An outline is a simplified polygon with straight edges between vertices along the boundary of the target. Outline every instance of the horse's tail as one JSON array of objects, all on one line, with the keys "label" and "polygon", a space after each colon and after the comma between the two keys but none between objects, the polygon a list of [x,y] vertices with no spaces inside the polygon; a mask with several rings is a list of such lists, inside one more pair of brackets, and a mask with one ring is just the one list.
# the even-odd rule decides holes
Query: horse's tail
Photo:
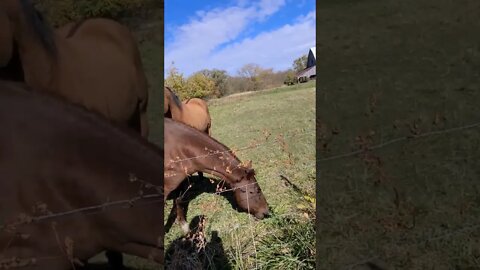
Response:
[{"label": "horse's tail", "polygon": [[206,130],[208,135],[211,137],[211,121],[209,121],[207,125],[207,129]]}]

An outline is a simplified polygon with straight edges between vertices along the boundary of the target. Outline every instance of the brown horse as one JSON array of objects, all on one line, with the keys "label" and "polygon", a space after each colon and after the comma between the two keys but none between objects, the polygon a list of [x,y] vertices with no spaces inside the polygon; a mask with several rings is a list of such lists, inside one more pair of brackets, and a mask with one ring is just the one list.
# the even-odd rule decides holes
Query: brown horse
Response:
[{"label": "brown horse", "polygon": [[[164,145],[165,149],[164,164],[164,184],[165,198],[184,181],[187,176],[199,171],[211,174],[220,178],[226,182],[234,191],[234,196],[239,210],[248,212],[257,218],[261,219],[269,215],[269,209],[265,198],[256,180],[254,171],[251,166],[251,162],[245,165],[235,156],[229,148],[206,134],[184,124],[165,118],[164,121]],[[186,222],[184,212],[181,207],[181,198],[176,198],[174,206],[177,212],[177,218],[184,231],[188,231],[188,226]]]},{"label": "brown horse", "polygon": [[[105,120],[101,117],[78,106],[27,89],[23,84],[0,81],[0,121],[3,129],[0,133],[0,204],[2,209],[0,213],[0,268],[16,265],[26,265],[21,269],[34,270],[50,269],[55,270],[71,269],[75,261],[84,261],[104,250],[112,250],[151,259],[163,265],[163,241],[164,229],[162,183],[162,171],[163,150],[150,143],[135,132]],[[147,187],[145,183],[150,183],[152,187]]]},{"label": "brown horse", "polygon": [[164,116],[183,123],[193,127],[200,131],[204,132],[210,136],[211,123],[211,119],[208,108],[207,104],[204,100],[197,98],[192,98],[185,101],[181,102],[177,95],[168,87],[164,87]]},{"label": "brown horse", "polygon": [[211,134],[211,119],[206,101],[198,98],[192,98],[182,102],[183,104],[183,117],[184,121],[183,122],[197,129],[206,133],[210,136]]},{"label": "brown horse", "polygon": [[[112,20],[106,19],[91,19],[80,22],[68,38],[64,36],[65,29],[61,28],[55,32],[51,30],[28,0],[1,0],[0,6],[8,15],[14,39],[18,46],[25,82],[35,90],[51,93],[60,96],[73,103],[81,105],[109,119],[124,125],[132,127],[141,132],[143,136],[147,136],[148,130],[146,111],[148,100],[148,94],[146,78],[143,69],[139,51],[132,33],[124,26]],[[71,29],[73,25],[67,25],[67,29]]]}]

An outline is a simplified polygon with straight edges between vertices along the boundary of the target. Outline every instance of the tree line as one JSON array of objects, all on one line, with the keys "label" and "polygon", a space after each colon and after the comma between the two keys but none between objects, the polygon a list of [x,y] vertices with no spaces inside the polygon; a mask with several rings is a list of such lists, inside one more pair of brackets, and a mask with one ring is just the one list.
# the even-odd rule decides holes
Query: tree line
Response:
[{"label": "tree line", "polygon": [[198,71],[187,77],[186,77],[172,64],[168,70],[165,80],[165,85],[171,87],[182,99],[195,98],[217,98],[241,92],[254,91],[282,86],[284,84],[291,84],[296,83],[296,73],[306,68],[307,58],[306,54],[294,60],[291,68],[287,70],[274,72],[272,68],[264,68],[254,63],[250,63],[243,66],[238,70],[236,75],[232,76],[228,75],[227,71],[218,69],[205,69]]}]

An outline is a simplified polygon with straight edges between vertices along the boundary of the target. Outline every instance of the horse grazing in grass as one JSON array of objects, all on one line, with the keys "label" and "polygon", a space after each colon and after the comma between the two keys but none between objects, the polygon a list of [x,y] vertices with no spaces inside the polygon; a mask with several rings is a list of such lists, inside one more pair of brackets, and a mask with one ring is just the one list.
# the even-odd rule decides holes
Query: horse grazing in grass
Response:
[{"label": "horse grazing in grass", "polygon": [[211,123],[211,119],[208,108],[207,104],[204,100],[197,98],[192,98],[185,101],[181,102],[177,95],[168,87],[164,87],[164,116],[183,123],[195,128],[200,131],[210,135]]},{"label": "horse grazing in grass", "polygon": [[[112,250],[154,260],[163,265],[164,204],[161,162],[164,154],[162,149],[150,143],[135,132],[110,122],[83,108],[28,89],[24,84],[0,81],[0,121],[2,128],[0,135],[0,204],[3,208],[0,212],[0,268],[4,267],[24,265],[23,270],[62,270],[71,269],[75,263],[84,261],[104,250]],[[142,183],[151,183],[149,187]]]},{"label": "horse grazing in grass", "polygon": [[[137,130],[144,136],[148,136],[148,127],[146,111],[148,100],[147,82],[143,69],[139,51],[132,33],[124,26],[112,20],[99,18],[85,20],[73,26],[69,24],[64,28],[54,31],[47,25],[39,13],[28,0],[0,0],[0,7],[8,16],[14,42],[18,45],[18,51],[26,84],[30,86],[35,90],[55,94],[70,102],[81,105],[104,116],[108,119]],[[72,30],[69,36],[63,35],[68,30]],[[2,23],[0,29],[5,28]]]},{"label": "horse grazing in grass", "polygon": [[[269,215],[269,208],[267,202],[255,177],[255,172],[250,163],[244,164],[235,156],[229,148],[206,134],[184,124],[165,118],[164,121],[164,145],[165,149],[164,160],[164,194],[165,198],[183,182],[187,176],[195,172],[203,172],[211,174],[220,178],[225,181],[230,188],[234,189],[234,197],[239,210],[250,213],[260,220]],[[182,206],[181,198],[176,198],[174,204],[177,214],[177,220],[185,232],[188,231],[188,226]]]}]

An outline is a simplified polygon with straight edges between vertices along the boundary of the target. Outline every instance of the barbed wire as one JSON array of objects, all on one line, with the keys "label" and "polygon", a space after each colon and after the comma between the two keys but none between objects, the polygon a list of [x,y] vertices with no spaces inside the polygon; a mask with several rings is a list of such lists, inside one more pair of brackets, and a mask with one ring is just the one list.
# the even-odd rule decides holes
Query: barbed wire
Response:
[{"label": "barbed wire", "polygon": [[[206,154],[179,159],[170,160],[168,164],[176,163],[193,160],[195,159],[206,158],[227,153],[231,153],[235,154],[237,152],[258,148],[266,145],[275,141],[270,140],[271,133],[268,135],[253,141],[247,146],[239,148],[235,148],[233,147],[229,149],[222,151],[212,151]],[[303,135],[310,135],[315,136],[315,130],[310,131],[296,132],[298,130],[288,130],[291,131],[295,131],[292,135],[277,134],[277,140],[281,138],[283,139],[287,138],[291,138]],[[257,142],[262,140],[264,142]],[[204,149],[207,150],[209,149]]]},{"label": "barbed wire", "polygon": [[362,149],[354,151],[319,159],[316,160],[319,162],[323,162],[327,161],[336,160],[343,158],[354,156],[365,152],[375,150],[386,147],[399,142],[409,140],[416,139],[449,133],[480,127],[480,122],[475,122],[475,123],[467,125],[455,127],[447,129],[435,131],[427,132],[421,134],[415,135],[411,135],[399,137],[379,144]]},{"label": "barbed wire", "polygon": [[[80,208],[62,212],[47,214],[39,216],[33,217],[26,217],[23,221],[7,225],[0,225],[0,230],[5,230],[9,225],[13,225],[17,226],[23,224],[34,222],[39,222],[44,220],[62,217],[76,214],[86,212],[90,212],[91,214],[100,212],[110,207],[121,205],[127,205],[131,206],[138,201],[147,199],[158,198],[164,194],[159,193],[157,194],[143,195],[132,197],[134,198],[107,202],[91,206]],[[217,155],[220,153],[235,152],[259,147],[266,144],[272,141],[265,141],[265,142],[252,145],[235,150],[231,149],[203,155],[186,158],[185,159],[175,160],[175,162],[179,162],[193,159],[198,158],[202,158]],[[138,181],[142,183],[142,187],[150,188],[153,187],[159,189],[163,189],[163,187],[159,186],[137,178],[130,174],[130,181],[134,182]],[[250,183],[233,188],[218,190],[214,193],[218,195],[225,192],[234,191],[238,189],[246,187],[250,185],[256,184],[256,182]],[[291,136],[283,136],[283,138],[289,137],[293,137],[299,134],[294,134]]]},{"label": "barbed wire", "polygon": [[[472,122],[474,123],[444,129],[421,133],[422,134],[413,134],[399,137],[377,144],[370,146],[365,146],[361,149],[353,151],[322,158],[317,158],[317,162],[321,162],[334,161],[345,158],[352,157],[357,155],[384,148],[401,142],[418,139],[458,132],[478,128],[480,127],[480,122]],[[433,235],[426,239],[413,241],[410,243],[400,245],[403,248],[407,248],[430,243],[452,237],[453,236],[461,234],[480,229],[480,226],[477,222],[469,225],[461,227],[455,230],[451,230]],[[370,255],[355,262],[347,264],[340,269],[352,269],[355,267],[365,265],[376,265],[373,261],[381,258],[381,256],[376,255],[374,256]],[[380,267],[379,269],[384,269]]]},{"label": "barbed wire", "polygon": [[[131,207],[135,205],[140,206],[164,201],[163,194],[163,187],[158,186],[130,175],[130,181],[141,183],[139,195],[128,199],[109,201],[86,207],[83,207],[70,210],[53,213],[45,211],[49,213],[36,216],[30,216],[26,214],[20,214],[15,221],[0,225],[0,231],[11,233],[13,238],[7,244],[2,253],[4,253],[16,236],[17,227],[22,225],[41,222],[59,218],[65,218],[72,215],[79,214],[89,215],[101,213],[112,207],[119,206],[126,206]],[[71,263],[73,258],[69,258],[70,254],[66,254],[62,247],[63,246],[59,246],[62,255],[19,259],[21,258],[3,258],[0,262],[0,269],[6,268],[19,267],[24,264],[34,263],[40,260],[47,260],[63,258],[69,259]],[[263,142],[252,143],[251,145],[237,149],[229,149],[225,151],[216,152],[198,156],[177,160],[174,162],[180,162],[197,158],[203,158],[229,152],[233,153],[246,150],[260,147],[273,142],[272,140],[269,140],[271,133],[269,133],[263,138]],[[248,188],[248,186],[258,184],[256,181],[231,188],[217,188],[214,194],[220,194],[237,190],[237,189]],[[304,135],[314,135],[314,132],[300,132],[295,129],[293,134],[277,134],[277,141],[288,138]],[[154,194],[143,195],[142,188],[156,188],[158,192]],[[247,191],[247,211],[250,213],[249,195]],[[217,187],[226,181],[222,178]],[[250,222],[249,227],[254,226]],[[252,233],[252,240],[254,238]]]}]

